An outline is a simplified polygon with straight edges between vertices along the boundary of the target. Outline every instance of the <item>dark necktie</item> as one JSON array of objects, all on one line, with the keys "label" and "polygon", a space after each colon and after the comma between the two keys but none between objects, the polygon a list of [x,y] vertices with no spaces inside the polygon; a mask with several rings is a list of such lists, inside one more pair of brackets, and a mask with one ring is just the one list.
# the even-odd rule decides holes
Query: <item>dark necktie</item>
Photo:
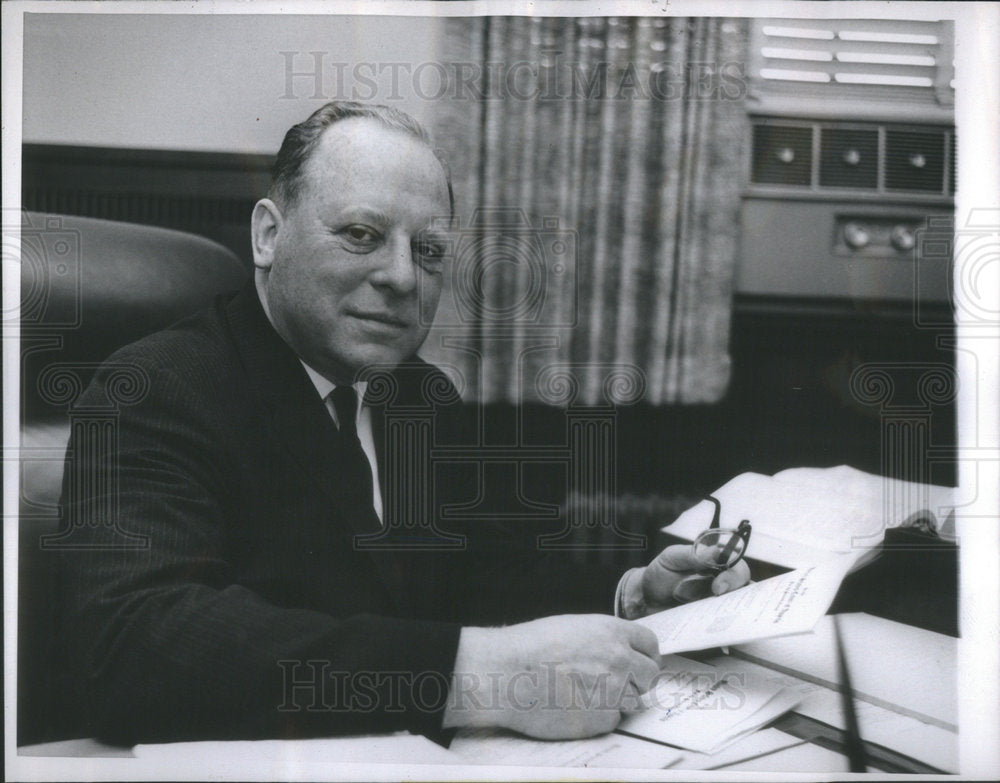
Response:
[{"label": "dark necktie", "polygon": [[339,434],[337,449],[341,474],[338,479],[341,484],[340,492],[349,503],[352,514],[356,514],[359,519],[378,526],[379,522],[373,506],[373,483],[371,465],[362,447],[356,428],[357,394],[352,386],[337,386],[330,394],[339,424]]}]

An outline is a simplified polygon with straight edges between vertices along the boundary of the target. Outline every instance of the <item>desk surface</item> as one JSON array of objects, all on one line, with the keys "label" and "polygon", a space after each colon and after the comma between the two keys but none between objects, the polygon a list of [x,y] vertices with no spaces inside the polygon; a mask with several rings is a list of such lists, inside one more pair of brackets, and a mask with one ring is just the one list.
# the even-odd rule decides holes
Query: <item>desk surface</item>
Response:
[{"label": "desk surface", "polygon": [[[905,771],[907,759],[913,758],[912,772],[957,771],[957,639],[866,614],[841,615],[844,643],[857,693],[862,736],[872,746],[872,769],[888,772]],[[811,634],[740,645],[731,652],[742,666],[763,668],[783,684],[800,689],[805,698],[795,712],[717,762],[691,754],[671,769],[723,769],[733,771],[845,772],[846,760],[837,750],[840,729],[831,617],[826,617]],[[89,738],[18,748],[18,757],[131,759],[136,765],[165,764],[176,770],[195,763],[204,775],[215,768],[223,775],[252,773],[257,778],[264,769],[272,777],[315,775],[318,765],[330,767],[331,763],[430,764],[468,765],[469,761],[421,737],[397,735],[292,741],[208,742],[140,746],[136,749],[110,747]]]},{"label": "desk surface", "polygon": [[[958,772],[957,638],[861,613],[839,616],[845,651],[852,677],[862,738],[873,745],[871,756],[882,759],[881,771]],[[733,649],[733,655],[752,666],[761,666],[772,672],[776,681],[788,676],[790,687],[798,687],[806,697],[793,713],[803,718],[810,731],[825,744],[844,727],[837,690],[838,680],[832,617],[824,617],[811,634],[753,642]],[[786,724],[784,728],[802,736],[801,730]]]}]

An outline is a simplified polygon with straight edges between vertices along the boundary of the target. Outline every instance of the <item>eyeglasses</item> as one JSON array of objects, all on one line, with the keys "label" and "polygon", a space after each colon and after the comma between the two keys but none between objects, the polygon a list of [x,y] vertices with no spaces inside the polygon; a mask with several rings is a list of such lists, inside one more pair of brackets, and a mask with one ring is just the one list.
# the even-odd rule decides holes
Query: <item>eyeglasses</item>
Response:
[{"label": "eyeglasses", "polygon": [[721,503],[716,497],[708,496],[707,500],[714,504],[715,509],[710,526],[696,537],[692,545],[692,551],[700,569],[694,574],[681,579],[675,586],[673,592],[674,599],[680,602],[688,602],[711,596],[711,583],[718,574],[735,566],[745,555],[752,530],[751,523],[747,520],[742,520],[736,529],[720,527]]},{"label": "eyeglasses", "polygon": [[751,523],[747,520],[742,520],[736,529],[720,527],[721,502],[713,496],[708,496],[707,500],[714,504],[715,508],[712,521],[708,529],[697,536],[693,544],[694,558],[706,569],[719,572],[732,568],[744,557],[752,530]]}]

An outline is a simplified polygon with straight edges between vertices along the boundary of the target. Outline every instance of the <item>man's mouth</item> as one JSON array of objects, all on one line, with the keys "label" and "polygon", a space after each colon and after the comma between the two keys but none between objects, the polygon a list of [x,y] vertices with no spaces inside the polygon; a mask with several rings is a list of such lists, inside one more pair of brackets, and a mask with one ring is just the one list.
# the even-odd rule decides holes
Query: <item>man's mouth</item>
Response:
[{"label": "man's mouth", "polygon": [[350,315],[357,319],[376,323],[395,328],[406,328],[410,325],[408,321],[395,315],[390,313],[374,312],[351,312]]}]

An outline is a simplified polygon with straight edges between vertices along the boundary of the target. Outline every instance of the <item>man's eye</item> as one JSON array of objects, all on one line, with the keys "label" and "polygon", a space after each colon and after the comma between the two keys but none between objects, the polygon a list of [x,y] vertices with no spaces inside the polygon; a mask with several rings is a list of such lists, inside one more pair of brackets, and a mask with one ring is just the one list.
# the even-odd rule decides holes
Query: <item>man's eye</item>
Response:
[{"label": "man's eye", "polygon": [[418,239],[413,244],[413,253],[415,258],[426,268],[439,269],[444,262],[446,252],[446,248],[444,244],[430,240],[424,239]]},{"label": "man's eye", "polygon": [[439,259],[443,257],[444,253],[444,248],[438,244],[427,242],[418,242],[415,246],[415,252],[420,256],[426,258],[432,258]]},{"label": "man's eye", "polygon": [[378,239],[378,234],[375,230],[363,225],[352,225],[343,229],[342,233],[351,241],[356,244],[363,245],[369,245],[375,243]]}]

